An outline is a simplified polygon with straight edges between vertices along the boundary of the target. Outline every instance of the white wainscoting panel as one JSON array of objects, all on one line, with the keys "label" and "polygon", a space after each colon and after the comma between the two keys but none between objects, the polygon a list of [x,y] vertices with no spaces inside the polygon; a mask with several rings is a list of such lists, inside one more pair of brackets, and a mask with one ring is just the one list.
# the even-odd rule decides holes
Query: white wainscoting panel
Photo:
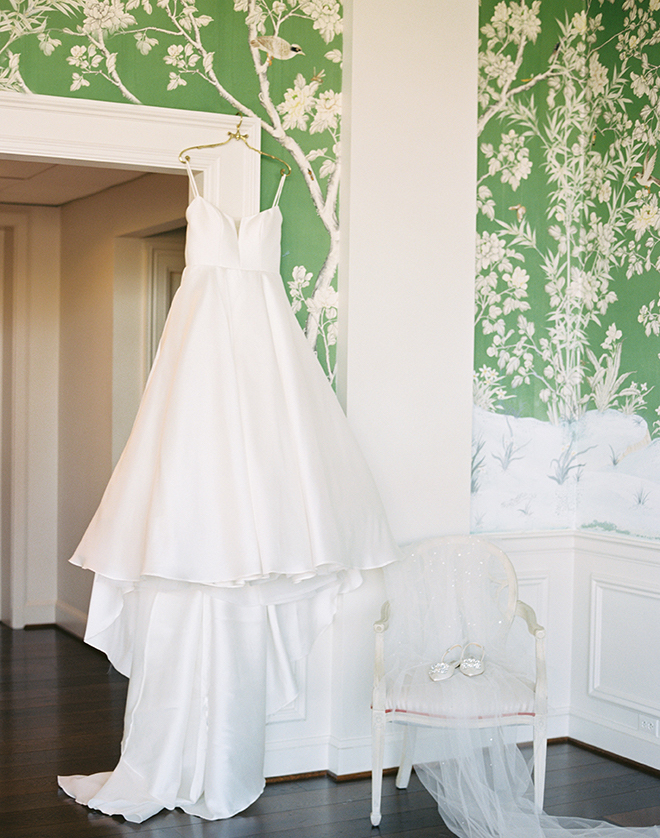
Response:
[{"label": "white wainscoting panel", "polygon": [[593,575],[591,581],[591,633],[589,679],[589,695],[615,703],[652,716],[660,716],[660,670],[657,651],[660,647],[660,588],[628,584],[626,580]]},{"label": "white wainscoting panel", "polygon": [[640,727],[640,714],[660,719],[660,677],[655,663],[660,636],[660,543],[611,534],[596,534],[577,532],[575,536],[575,555],[570,735],[575,739],[656,768],[660,768],[660,737]]}]

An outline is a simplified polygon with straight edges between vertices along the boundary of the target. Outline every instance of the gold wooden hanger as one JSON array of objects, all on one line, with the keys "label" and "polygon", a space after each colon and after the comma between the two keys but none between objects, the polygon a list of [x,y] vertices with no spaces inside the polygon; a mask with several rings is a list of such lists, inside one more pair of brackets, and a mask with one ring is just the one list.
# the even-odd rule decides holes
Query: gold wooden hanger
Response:
[{"label": "gold wooden hanger", "polygon": [[252,151],[281,163],[285,168],[281,169],[281,174],[288,176],[291,174],[291,167],[287,162],[276,156],[256,148],[251,145],[248,141],[248,134],[241,133],[241,127],[243,119],[243,115],[238,114],[240,118],[237,126],[235,132],[228,131],[228,136],[227,140],[216,143],[197,145],[185,148],[179,153],[178,157],[181,163],[190,162],[190,156],[186,153],[193,150],[209,149],[222,146],[228,143],[232,140],[240,140]]}]

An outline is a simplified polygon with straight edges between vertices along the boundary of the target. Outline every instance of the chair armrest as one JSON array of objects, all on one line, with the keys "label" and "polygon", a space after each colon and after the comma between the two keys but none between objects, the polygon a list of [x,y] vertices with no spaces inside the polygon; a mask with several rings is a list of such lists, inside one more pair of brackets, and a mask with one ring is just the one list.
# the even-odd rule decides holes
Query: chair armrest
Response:
[{"label": "chair armrest", "polygon": [[522,617],[525,621],[529,631],[535,638],[536,644],[536,682],[535,686],[536,704],[536,712],[543,714],[547,713],[547,676],[545,646],[545,630],[538,622],[533,608],[524,602],[518,601],[516,605],[516,615]]},{"label": "chair armrest", "polygon": [[516,605],[516,615],[522,617],[525,621],[531,634],[538,638],[545,637],[545,630],[538,622],[534,611],[532,607],[521,601],[518,601]]},{"label": "chair armrest", "polygon": [[382,606],[380,619],[374,623],[375,641],[374,676],[372,700],[372,706],[374,710],[384,709],[385,703],[384,660],[384,638],[383,636],[389,625],[390,605],[388,600]]},{"label": "chair armrest", "polygon": [[376,633],[381,633],[387,630],[389,626],[390,608],[389,600],[382,604],[380,619],[374,623],[373,628]]}]

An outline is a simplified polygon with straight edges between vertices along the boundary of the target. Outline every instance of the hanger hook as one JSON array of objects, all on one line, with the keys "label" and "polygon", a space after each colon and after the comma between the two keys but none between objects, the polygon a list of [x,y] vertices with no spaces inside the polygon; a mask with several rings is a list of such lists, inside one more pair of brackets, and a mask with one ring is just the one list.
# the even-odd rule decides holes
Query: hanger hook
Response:
[{"label": "hanger hook", "polygon": [[234,139],[240,140],[250,149],[265,157],[267,157],[282,164],[285,168],[281,169],[281,174],[288,176],[292,173],[291,166],[287,162],[276,156],[253,147],[249,142],[249,133],[242,134],[241,130],[244,114],[236,112],[236,115],[239,119],[235,132],[227,131],[227,140],[221,142],[194,146],[183,149],[179,154],[179,161],[185,164],[190,162],[190,156],[186,153],[192,150],[201,149],[216,148],[224,145]]}]

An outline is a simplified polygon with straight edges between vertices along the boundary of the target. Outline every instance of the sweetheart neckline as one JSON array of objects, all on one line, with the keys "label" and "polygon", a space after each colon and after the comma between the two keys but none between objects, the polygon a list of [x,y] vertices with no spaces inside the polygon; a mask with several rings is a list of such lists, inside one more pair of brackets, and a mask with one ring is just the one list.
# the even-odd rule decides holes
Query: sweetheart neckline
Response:
[{"label": "sweetheart neckline", "polygon": [[189,203],[189,208],[196,201],[200,200],[211,207],[220,215],[231,222],[231,225],[238,237],[243,226],[244,221],[253,219],[266,214],[270,213],[275,210],[278,210],[281,216],[281,211],[278,204],[266,209],[250,215],[239,217],[232,216],[227,213],[207,199],[200,195],[196,195]]}]

